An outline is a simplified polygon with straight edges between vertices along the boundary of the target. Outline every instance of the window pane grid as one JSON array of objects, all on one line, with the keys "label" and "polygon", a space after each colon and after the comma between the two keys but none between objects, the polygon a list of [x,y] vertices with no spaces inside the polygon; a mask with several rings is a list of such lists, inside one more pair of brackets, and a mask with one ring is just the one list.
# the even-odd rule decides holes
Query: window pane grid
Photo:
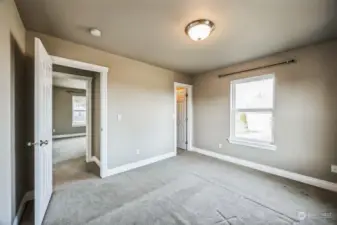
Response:
[{"label": "window pane grid", "polygon": [[272,136],[271,132],[272,124],[272,113],[268,112],[238,112],[236,113],[235,114],[235,137],[238,137],[248,139],[260,140],[266,142],[272,142]]},{"label": "window pane grid", "polygon": [[274,124],[273,116],[274,110],[274,75],[265,75],[260,77],[256,77],[238,80],[231,83],[231,130],[231,139],[248,143],[274,144],[274,136],[273,132]]},{"label": "window pane grid", "polygon": [[72,118],[72,122],[73,126],[85,126],[86,124],[86,97],[84,96],[73,96],[72,100],[73,102]]},{"label": "window pane grid", "polygon": [[243,82],[235,84],[235,97],[234,101],[237,108],[243,109],[250,108],[273,108],[273,81],[272,77],[267,79],[264,79],[251,81],[247,82]]}]

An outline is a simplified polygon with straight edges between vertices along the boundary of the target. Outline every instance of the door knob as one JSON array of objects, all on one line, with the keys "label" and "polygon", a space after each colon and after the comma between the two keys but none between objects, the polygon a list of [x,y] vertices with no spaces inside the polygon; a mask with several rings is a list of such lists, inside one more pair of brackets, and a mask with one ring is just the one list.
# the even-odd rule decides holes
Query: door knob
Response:
[{"label": "door knob", "polygon": [[40,144],[40,142],[27,142],[27,146],[31,147],[32,146]]},{"label": "door knob", "polygon": [[43,141],[41,140],[38,142],[29,142],[28,141],[27,146],[31,147],[32,146],[38,145],[43,146],[44,145],[48,145],[48,140]]}]

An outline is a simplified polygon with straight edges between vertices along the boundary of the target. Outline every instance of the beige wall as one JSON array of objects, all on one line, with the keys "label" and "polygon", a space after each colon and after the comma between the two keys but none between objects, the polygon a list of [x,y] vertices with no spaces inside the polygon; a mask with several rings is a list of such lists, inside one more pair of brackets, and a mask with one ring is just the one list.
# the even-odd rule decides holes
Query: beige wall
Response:
[{"label": "beige wall", "polygon": [[[105,66],[109,68],[108,81],[108,119],[107,123],[108,131],[108,169],[118,166],[163,154],[173,151],[173,122],[174,90],[173,83],[176,81],[190,83],[191,79],[188,77],[171,71],[119,56],[49,36],[29,31],[27,34],[27,53],[33,55],[33,41],[34,37],[39,37],[50,54],[67,58],[95,64]],[[122,114],[122,121],[117,121],[117,114]],[[140,154],[136,155],[136,149],[140,149]]]},{"label": "beige wall", "polygon": [[[194,77],[194,146],[200,148],[279,168],[298,173],[334,182],[337,182],[337,175],[330,172],[330,164],[337,164],[336,143],[337,133],[337,41],[322,44],[294,50],[251,62],[237,65]],[[239,78],[262,75],[275,72],[276,85],[275,138],[277,147],[276,151],[265,150],[230,144],[225,140],[229,137],[230,117],[230,81]],[[217,75],[246,69],[292,58],[297,59],[299,63],[233,75],[219,79]],[[219,143],[223,144],[222,150],[218,148]]]},{"label": "beige wall", "polygon": [[[14,135],[14,146],[12,149],[12,153],[14,153],[13,159],[14,157],[13,167],[15,168],[13,172],[13,176],[15,191],[15,195],[13,200],[15,207],[14,213],[18,211],[20,203],[22,199],[27,192],[31,190],[29,186],[29,163],[28,159],[31,149],[25,145],[28,140],[26,138],[26,114],[24,113],[26,108],[25,94],[26,90],[25,73],[25,58],[23,53],[22,53],[15,40],[12,39],[12,52],[13,58],[12,62],[14,63],[13,68],[14,74],[14,110],[15,118],[13,127],[14,127],[13,133]],[[13,151],[14,147],[15,151]]]},{"label": "beige wall", "polygon": [[60,87],[53,86],[53,128],[54,130],[53,135],[71,134],[78,133],[86,133],[86,126],[80,127],[72,127],[72,96],[86,96],[86,90],[75,89]]},{"label": "beige wall", "polygon": [[175,73],[174,76],[174,81],[177,82],[185,84],[192,84],[193,82],[192,76],[178,73]]},{"label": "beige wall", "polygon": [[14,106],[10,104],[14,97],[14,88],[13,72],[11,66],[11,51],[10,36],[12,35],[20,47],[22,52],[25,52],[25,30],[16,8],[13,0],[5,0],[0,2],[0,80],[0,88],[1,92],[0,96],[0,100],[2,108],[0,115],[1,120],[0,125],[0,140],[1,146],[0,169],[0,178],[2,182],[0,189],[0,224],[10,224],[15,214],[15,178],[14,176],[15,172],[14,157],[13,153],[15,147],[13,143],[15,142],[14,138],[14,130],[10,130],[13,124],[14,118],[14,112],[13,114]]}]

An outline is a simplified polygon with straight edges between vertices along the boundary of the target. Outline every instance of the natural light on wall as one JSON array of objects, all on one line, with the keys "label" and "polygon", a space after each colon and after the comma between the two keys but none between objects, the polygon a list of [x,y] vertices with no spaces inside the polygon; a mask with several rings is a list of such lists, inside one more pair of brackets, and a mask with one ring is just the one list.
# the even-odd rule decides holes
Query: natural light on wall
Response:
[{"label": "natural light on wall", "polygon": [[274,75],[266,75],[255,77],[237,80],[231,82],[231,121],[230,138],[229,140],[231,143],[247,145],[254,147],[265,148],[274,150],[276,148],[274,144],[274,123],[273,119],[274,107]]}]

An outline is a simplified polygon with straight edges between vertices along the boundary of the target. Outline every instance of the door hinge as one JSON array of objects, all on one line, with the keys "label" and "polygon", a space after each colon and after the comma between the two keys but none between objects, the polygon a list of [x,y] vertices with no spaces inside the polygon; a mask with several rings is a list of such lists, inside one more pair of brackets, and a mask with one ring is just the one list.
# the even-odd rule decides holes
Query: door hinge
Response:
[{"label": "door hinge", "polygon": [[185,143],[187,146],[188,142],[188,141],[186,141]]},{"label": "door hinge", "polygon": [[188,97],[188,93],[186,93],[185,96]]}]

